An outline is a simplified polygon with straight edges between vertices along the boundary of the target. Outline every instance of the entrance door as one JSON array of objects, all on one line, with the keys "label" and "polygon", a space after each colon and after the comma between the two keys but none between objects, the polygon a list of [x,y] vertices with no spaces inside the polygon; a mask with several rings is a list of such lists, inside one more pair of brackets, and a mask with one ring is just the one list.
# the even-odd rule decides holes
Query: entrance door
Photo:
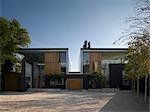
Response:
[{"label": "entrance door", "polygon": [[109,76],[110,80],[109,78],[109,84],[110,88],[121,88],[122,84],[122,72],[124,68],[124,64],[110,64],[109,66],[110,74],[110,78]]},{"label": "entrance door", "polygon": [[125,64],[111,64],[109,65],[110,73],[110,83],[109,84],[110,88],[117,88],[126,90],[130,90],[131,88],[131,82],[128,78],[127,80],[124,69]]}]

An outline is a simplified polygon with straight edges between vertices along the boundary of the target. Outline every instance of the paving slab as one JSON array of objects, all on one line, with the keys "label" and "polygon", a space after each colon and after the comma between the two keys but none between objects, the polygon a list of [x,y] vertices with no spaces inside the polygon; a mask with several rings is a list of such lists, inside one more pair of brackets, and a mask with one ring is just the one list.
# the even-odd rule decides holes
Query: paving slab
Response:
[{"label": "paving slab", "polygon": [[130,91],[116,91],[114,92],[109,90],[101,91],[90,91],[85,90],[83,91],[78,91],[58,90],[53,90],[41,89],[43,90],[38,89],[34,89],[26,92],[5,92],[0,95],[0,112],[130,112],[138,111],[140,112],[144,112],[148,111],[148,107],[149,103],[145,103],[143,100],[143,96],[141,95],[137,96],[137,95]]},{"label": "paving slab", "polygon": [[0,112],[43,112],[98,112],[113,96],[117,93],[112,92],[108,93],[104,93],[95,91],[71,91],[51,90],[39,92],[41,90],[38,90],[38,92],[29,91],[27,92],[6,92],[2,94],[4,95],[0,95]]}]

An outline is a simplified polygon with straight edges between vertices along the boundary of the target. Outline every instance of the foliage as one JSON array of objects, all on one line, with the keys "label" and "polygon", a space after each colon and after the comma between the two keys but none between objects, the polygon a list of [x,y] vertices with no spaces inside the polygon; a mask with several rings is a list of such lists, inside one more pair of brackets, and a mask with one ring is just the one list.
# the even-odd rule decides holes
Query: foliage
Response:
[{"label": "foliage", "polygon": [[23,28],[20,24],[16,19],[11,20],[5,19],[7,18],[0,17],[0,45],[1,58],[0,63],[4,63],[5,60],[10,60],[14,62],[16,61],[15,53],[17,53],[17,52],[20,47],[24,47],[28,46],[28,45],[31,41],[27,29]]},{"label": "foliage", "polygon": [[146,75],[150,74],[150,45],[149,44],[150,40],[148,43],[147,37],[149,37],[149,33],[147,32],[143,32],[143,35],[136,37],[136,39],[134,39],[134,41],[128,43],[129,45],[129,49],[127,54],[126,59],[128,62],[128,63],[125,68],[126,73],[127,73],[129,78],[133,79],[145,76]]},{"label": "foliage", "polygon": [[102,74],[99,72],[94,72],[89,76],[93,77],[100,78],[102,77]]},{"label": "foliage", "polygon": [[[134,17],[128,17],[125,22],[128,23],[126,24],[130,26],[126,29],[124,30],[126,31],[122,32],[122,36],[116,41],[112,44],[115,44],[119,42],[121,43],[123,42],[127,43],[132,41],[137,38],[138,35],[143,35],[143,33],[145,30],[149,32],[150,32],[150,0],[134,0],[136,1],[135,12],[136,12]],[[146,38],[149,39],[149,37]]]},{"label": "foliage", "polygon": [[115,42],[113,43],[120,42],[126,42],[129,48],[126,56],[125,57],[125,61],[129,62],[128,63],[125,68],[125,70],[129,78],[134,79],[150,74],[150,0],[137,0],[136,3],[135,9],[136,13],[135,17],[131,17],[126,20],[128,21],[126,21],[129,25],[128,29],[126,29],[122,36]]}]

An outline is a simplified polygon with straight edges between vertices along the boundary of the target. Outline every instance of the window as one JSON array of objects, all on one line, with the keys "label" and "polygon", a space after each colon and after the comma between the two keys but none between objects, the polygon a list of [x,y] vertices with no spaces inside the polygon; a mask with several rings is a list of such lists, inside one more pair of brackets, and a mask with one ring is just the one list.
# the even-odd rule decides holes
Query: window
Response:
[{"label": "window", "polygon": [[66,67],[61,67],[61,70],[62,74],[66,74]]},{"label": "window", "polygon": [[62,52],[60,53],[59,62],[64,63],[66,63],[66,53],[64,52]]},{"label": "window", "polygon": [[83,54],[83,73],[87,73],[85,74],[89,73],[89,53],[85,52]]},{"label": "window", "polygon": [[129,86],[130,84],[129,80],[127,79],[122,79],[122,85],[125,86]]},{"label": "window", "polygon": [[62,74],[66,74],[66,52],[60,52],[60,57],[61,69]]},{"label": "window", "polygon": [[130,82],[126,77],[125,71],[123,69],[122,74],[122,85],[125,86],[129,86]]},{"label": "window", "polygon": [[83,65],[83,73],[88,74],[89,72],[89,65],[87,64],[88,65]]},{"label": "window", "polygon": [[83,53],[83,63],[87,63],[85,64],[89,63],[89,53]]}]

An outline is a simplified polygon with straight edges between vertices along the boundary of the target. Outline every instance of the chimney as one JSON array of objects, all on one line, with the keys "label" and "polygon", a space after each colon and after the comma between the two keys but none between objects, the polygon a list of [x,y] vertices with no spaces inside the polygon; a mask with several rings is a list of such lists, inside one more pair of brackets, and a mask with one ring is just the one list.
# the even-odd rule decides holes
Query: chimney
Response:
[{"label": "chimney", "polygon": [[86,49],[87,49],[87,40],[85,40],[84,43],[83,48]]},{"label": "chimney", "polygon": [[90,42],[88,42],[88,49],[92,48],[91,47]]}]

